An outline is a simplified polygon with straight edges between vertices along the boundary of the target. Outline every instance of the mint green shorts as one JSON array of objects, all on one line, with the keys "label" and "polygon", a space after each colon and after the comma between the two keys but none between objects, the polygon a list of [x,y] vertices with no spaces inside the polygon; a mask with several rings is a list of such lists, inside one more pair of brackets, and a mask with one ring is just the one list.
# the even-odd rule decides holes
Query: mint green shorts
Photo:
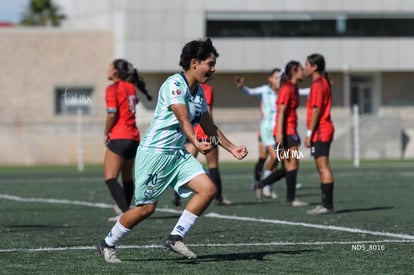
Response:
[{"label": "mint green shorts", "polygon": [[135,201],[136,205],[156,203],[160,197],[168,187],[172,187],[180,196],[184,198],[188,197],[192,194],[192,190],[184,186],[186,184],[191,180],[201,174],[205,174],[206,172],[203,167],[190,153],[185,150],[178,151],[174,154],[155,153],[151,152],[138,150],[135,160]]},{"label": "mint green shorts", "polygon": [[261,135],[261,139],[264,145],[267,146],[272,146],[276,144],[275,139],[273,135],[273,128],[269,128],[264,126],[261,126],[260,129]]}]

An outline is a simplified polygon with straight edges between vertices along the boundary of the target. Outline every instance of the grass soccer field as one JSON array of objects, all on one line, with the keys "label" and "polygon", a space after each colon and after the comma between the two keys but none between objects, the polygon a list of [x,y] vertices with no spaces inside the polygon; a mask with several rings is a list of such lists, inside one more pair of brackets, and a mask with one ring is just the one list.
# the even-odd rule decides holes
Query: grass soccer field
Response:
[{"label": "grass soccer field", "polygon": [[285,188],[284,180],[276,184],[275,189],[279,196],[276,200],[267,199],[261,204],[256,204],[254,193],[251,189],[253,163],[243,162],[235,163],[222,163],[221,168],[224,195],[235,203],[230,206],[210,206],[184,241],[199,257],[196,262],[184,261],[179,255],[164,252],[159,245],[175,224],[183,208],[171,206],[170,201],[172,190],[167,191],[160,200],[157,212],[139,225],[122,241],[117,249],[118,256],[124,262],[117,264],[107,264],[95,250],[94,245],[105,236],[114,223],[106,221],[114,215],[110,195],[102,179],[102,167],[87,167],[83,173],[78,173],[74,167],[14,167],[0,168],[0,273],[5,274],[189,274],[412,274],[414,267],[413,259],[414,251],[414,161],[398,161],[362,162],[360,169],[353,168],[350,162],[332,162],[335,181],[335,191],[334,196],[336,215],[310,216],[305,212],[320,202],[319,179],[312,162],[302,162],[298,180],[304,186],[296,192],[298,199],[309,202],[310,207],[290,208],[284,206]]}]

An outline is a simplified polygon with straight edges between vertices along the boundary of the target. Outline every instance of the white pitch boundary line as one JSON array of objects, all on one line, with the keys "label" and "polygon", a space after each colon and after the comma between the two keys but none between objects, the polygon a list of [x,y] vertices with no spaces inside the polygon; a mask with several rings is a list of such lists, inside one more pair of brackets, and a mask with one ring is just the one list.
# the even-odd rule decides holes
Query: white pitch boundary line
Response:
[{"label": "white pitch boundary line", "polygon": [[414,236],[406,234],[399,234],[386,232],[382,232],[372,231],[355,228],[342,227],[338,226],[325,225],[311,224],[299,222],[294,222],[278,220],[260,219],[257,218],[243,217],[224,215],[219,214],[215,213],[208,213],[204,216],[214,218],[230,220],[247,221],[252,222],[257,222],[286,225],[299,226],[310,228],[315,228],[325,230],[340,231],[352,233],[364,234],[371,235],[388,237],[397,238],[401,239],[414,240]]},{"label": "white pitch boundary line", "polygon": [[[414,240],[414,236],[406,234],[401,234],[386,232],[371,231],[362,229],[327,225],[312,224],[299,222],[294,222],[279,220],[262,219],[258,218],[244,217],[225,215],[214,213],[208,213],[203,216],[209,218],[213,218],[229,220],[233,220],[265,223],[286,225],[297,226],[327,230],[338,231],[361,234],[396,238],[401,239],[410,240]],[[100,208],[112,208],[113,206],[109,204],[103,203],[95,203],[79,201],[64,200],[56,199],[34,198],[26,198],[5,194],[0,194],[0,199],[4,199],[22,202],[39,202],[57,204],[66,204],[80,206],[84,206]],[[180,210],[170,209],[166,208],[156,208],[158,212],[180,214],[183,212]]]},{"label": "white pitch boundary line", "polygon": [[[404,243],[414,243],[414,240],[397,240],[383,239],[385,240],[369,241],[341,241],[321,242],[317,241],[303,242],[280,242],[258,243],[217,243],[195,244],[186,244],[187,246],[192,247],[240,247],[263,246],[314,246],[337,245],[349,245],[372,244],[387,244],[391,243],[395,244]],[[94,246],[75,246],[73,247],[54,247],[32,248],[22,248],[0,249],[0,253],[27,252],[46,252],[57,251],[80,250],[94,250],[97,248]],[[121,245],[117,246],[117,249],[159,249],[164,247],[160,245]]]}]

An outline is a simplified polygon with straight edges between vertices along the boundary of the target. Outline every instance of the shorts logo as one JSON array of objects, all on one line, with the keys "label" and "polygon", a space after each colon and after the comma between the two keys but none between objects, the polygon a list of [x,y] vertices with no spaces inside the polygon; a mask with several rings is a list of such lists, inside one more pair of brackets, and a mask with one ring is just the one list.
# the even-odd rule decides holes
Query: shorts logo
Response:
[{"label": "shorts logo", "polygon": [[157,174],[148,174],[148,178],[146,182],[147,188],[148,189],[144,192],[144,196],[147,198],[151,198],[154,194],[155,192],[154,187],[157,183]]},{"label": "shorts logo", "polygon": [[153,196],[154,192],[153,187],[151,186],[147,186],[147,189],[144,193],[145,197],[147,198],[151,198]]}]

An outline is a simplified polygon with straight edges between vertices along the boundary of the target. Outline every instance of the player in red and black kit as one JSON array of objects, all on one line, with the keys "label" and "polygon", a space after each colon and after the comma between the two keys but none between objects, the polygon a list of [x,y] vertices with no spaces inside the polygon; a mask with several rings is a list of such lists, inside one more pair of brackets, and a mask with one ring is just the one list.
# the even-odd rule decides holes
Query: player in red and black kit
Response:
[{"label": "player in red and black kit", "polygon": [[[115,211],[118,216],[129,209],[132,199],[134,191],[134,185],[132,177],[134,162],[135,157],[140,138],[139,131],[136,125],[135,108],[138,101],[136,93],[136,87],[146,95],[148,100],[152,99],[145,87],[145,82],[140,78],[136,69],[128,61],[121,59],[116,59],[110,65],[108,71],[108,77],[113,83],[106,88],[106,101],[107,115],[104,133],[104,143],[107,147],[104,162],[104,179],[116,204]],[[118,183],[117,178],[121,172],[122,177],[123,187]],[[117,217],[108,219],[111,221],[117,219]]]},{"label": "player in red and black kit", "polygon": [[331,84],[325,69],[325,61],[323,56],[319,54],[313,54],[307,57],[305,68],[305,75],[311,77],[313,81],[311,85],[309,97],[307,103],[307,132],[305,142],[305,146],[311,149],[311,154],[315,160],[316,167],[320,176],[322,199],[322,205],[308,211],[309,214],[327,214],[334,213],[333,202],[333,190],[334,182],[332,172],[330,168],[329,161],[330,144],[333,140],[334,132],[334,126],[330,114],[332,97]]},{"label": "player in red and black kit", "polygon": [[[217,190],[215,198],[215,204],[221,206],[229,205],[233,202],[223,198],[222,193],[222,187],[221,178],[218,166],[218,158],[219,154],[218,147],[218,140],[211,140],[209,136],[207,136],[199,124],[194,128],[195,137],[198,142],[207,142],[213,144],[212,148],[209,152],[205,154],[206,159],[210,177],[211,177],[213,182],[216,186]],[[210,116],[212,117],[212,109],[214,98],[213,87],[207,83],[203,84],[200,83],[201,88],[202,87]],[[197,157],[198,151],[191,142],[187,142],[185,146],[187,151],[188,151],[195,157]],[[179,206],[181,205],[181,199],[179,195],[174,191],[174,195],[171,201],[174,205]]]},{"label": "player in red and black kit", "polygon": [[300,143],[300,139],[297,133],[297,115],[296,110],[299,105],[299,90],[297,86],[298,82],[303,80],[304,76],[303,68],[299,62],[295,61],[290,61],[286,66],[284,71],[281,76],[281,83],[277,100],[277,107],[276,124],[273,132],[276,139],[277,147],[276,151],[277,151],[278,158],[283,159],[284,165],[286,172],[286,180],[287,194],[286,205],[295,207],[308,205],[306,203],[295,199],[296,193],[297,173],[299,165],[299,159],[300,155],[298,149]]}]

